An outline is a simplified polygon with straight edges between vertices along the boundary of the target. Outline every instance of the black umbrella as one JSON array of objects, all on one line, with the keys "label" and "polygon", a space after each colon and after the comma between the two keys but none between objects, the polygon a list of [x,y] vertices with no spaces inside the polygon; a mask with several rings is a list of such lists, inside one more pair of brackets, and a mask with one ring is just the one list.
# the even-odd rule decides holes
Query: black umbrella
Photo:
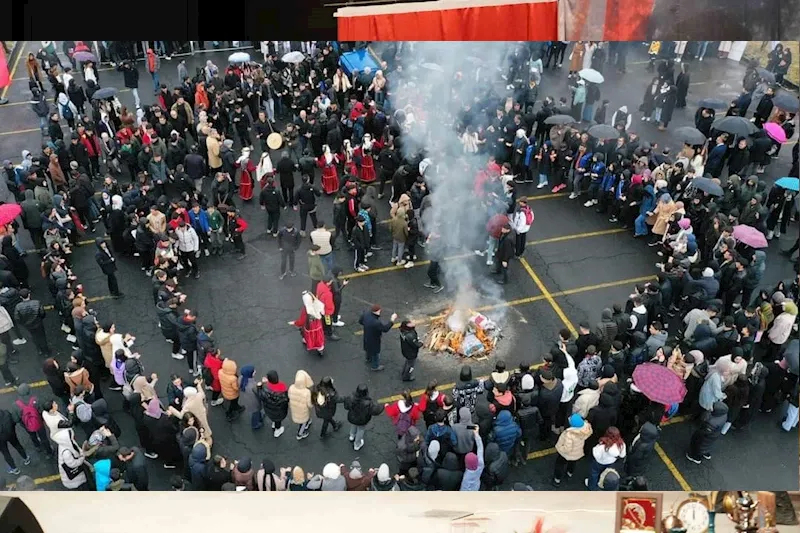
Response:
[{"label": "black umbrella", "polygon": [[733,116],[727,116],[716,121],[712,124],[712,128],[718,131],[727,133],[741,137],[746,137],[758,131],[758,128],[751,122],[743,117]]},{"label": "black umbrella", "polygon": [[773,97],[772,101],[774,106],[783,110],[789,113],[797,113],[800,108],[800,101],[798,97],[786,92],[782,91]]},{"label": "black umbrella", "polygon": [[588,129],[588,134],[593,137],[599,140],[617,139],[620,135],[620,132],[615,128],[609,125],[603,124],[598,124],[593,126]]},{"label": "black umbrella", "polygon": [[109,98],[113,98],[118,92],[117,88],[111,87],[106,87],[96,90],[92,96],[92,100],[100,100]]},{"label": "black umbrella", "polygon": [[775,79],[775,74],[769,71],[762,67],[756,67],[756,71],[760,78],[769,83],[774,83],[776,78]]},{"label": "black umbrella", "polygon": [[696,128],[687,126],[678,128],[673,132],[676,138],[677,138],[686,144],[694,146],[703,144],[707,141],[705,134]]},{"label": "black umbrella", "polygon": [[569,124],[577,122],[573,116],[567,115],[552,115],[545,120],[545,124],[552,125],[560,125]]},{"label": "black umbrella", "polygon": [[695,178],[690,182],[690,186],[702,191],[710,195],[720,197],[724,195],[723,190],[719,184],[715,181],[710,178]]},{"label": "black umbrella", "polygon": [[704,98],[698,102],[698,107],[716,110],[725,110],[729,108],[729,103],[717,98]]}]

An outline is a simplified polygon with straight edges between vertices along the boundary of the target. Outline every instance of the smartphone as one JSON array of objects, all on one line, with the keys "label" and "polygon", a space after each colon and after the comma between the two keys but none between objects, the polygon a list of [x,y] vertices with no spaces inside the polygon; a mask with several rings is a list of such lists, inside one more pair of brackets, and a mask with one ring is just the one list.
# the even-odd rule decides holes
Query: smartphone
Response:
[{"label": "smartphone", "polygon": [[474,424],[469,424],[465,427],[467,427],[467,429],[472,430],[478,429],[479,426]]}]

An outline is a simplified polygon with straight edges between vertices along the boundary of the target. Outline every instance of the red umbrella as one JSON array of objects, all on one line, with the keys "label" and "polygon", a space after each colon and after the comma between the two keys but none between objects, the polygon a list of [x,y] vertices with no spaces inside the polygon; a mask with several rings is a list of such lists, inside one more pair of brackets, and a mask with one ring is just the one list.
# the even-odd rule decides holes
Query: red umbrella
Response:
[{"label": "red umbrella", "polygon": [[8,203],[0,205],[0,226],[3,226],[9,224],[16,218],[21,214],[22,210],[20,204]]},{"label": "red umbrella", "polygon": [[757,229],[747,225],[738,225],[733,228],[732,236],[735,240],[756,249],[764,248],[768,248],[768,241],[762,232]]},{"label": "red umbrella", "polygon": [[682,402],[687,392],[686,386],[681,378],[674,372],[666,367],[659,364],[651,363],[644,363],[637,366],[633,373],[633,381],[637,388],[650,400],[665,405],[669,405]]}]

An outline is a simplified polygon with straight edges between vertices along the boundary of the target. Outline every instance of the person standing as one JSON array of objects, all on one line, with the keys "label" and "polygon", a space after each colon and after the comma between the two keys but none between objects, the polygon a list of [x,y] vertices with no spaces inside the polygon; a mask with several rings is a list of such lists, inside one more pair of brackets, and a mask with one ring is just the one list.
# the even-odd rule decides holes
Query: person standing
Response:
[{"label": "person standing", "polygon": [[235,361],[231,359],[225,359],[218,374],[223,399],[228,401],[228,405],[226,411],[226,419],[230,422],[236,419],[246,408],[239,405],[240,389],[239,377],[237,371],[237,366]]},{"label": "person standing", "polygon": [[200,254],[200,242],[197,233],[193,227],[181,219],[175,232],[177,240],[180,261],[186,271],[186,276],[193,275],[196,280],[200,277],[198,266],[198,257]]},{"label": "person standing", "polygon": [[197,343],[198,329],[196,323],[196,315],[189,309],[185,309],[183,315],[178,323],[178,336],[181,349],[181,354],[185,356],[190,370],[197,376],[201,373],[200,363],[197,359]]},{"label": "person standing", "polygon": [[18,397],[15,401],[12,407],[12,413],[15,423],[21,424],[28,434],[37,452],[43,453],[49,457],[53,455],[45,425],[42,416],[42,408],[39,403],[37,397],[31,394],[30,384],[24,383],[18,387],[17,392]]},{"label": "person standing", "polygon": [[150,73],[153,81],[154,93],[158,93],[160,86],[159,74],[160,68],[160,57],[154,52],[152,48],[148,48],[146,52],[146,64],[148,72]]},{"label": "person standing", "polygon": [[281,424],[288,414],[289,405],[288,388],[284,382],[280,381],[277,371],[271,370],[267,374],[256,387],[256,393],[267,417],[272,421],[273,436],[277,438],[281,436],[286,429]]},{"label": "person standing", "polygon": [[356,224],[352,231],[351,240],[355,255],[354,266],[354,270],[361,272],[366,272],[369,268],[366,264],[367,252],[370,247],[370,238],[369,231],[366,226],[366,219],[359,214],[356,218]]},{"label": "person standing", "polygon": [[262,190],[259,196],[259,202],[262,210],[266,211],[267,216],[266,223],[267,233],[278,238],[280,214],[281,208],[286,206],[284,200],[271,178],[268,178],[265,186]]},{"label": "person standing", "polygon": [[98,237],[95,241],[97,249],[95,256],[96,261],[100,267],[103,273],[107,276],[108,288],[112,297],[116,298],[120,298],[125,295],[120,292],[116,275],[117,268],[116,264],[116,260],[112,252],[103,238]]},{"label": "person standing", "polygon": [[15,386],[20,380],[11,371],[9,364],[10,359],[9,357],[7,345],[0,341],[0,374],[3,377],[6,387]]},{"label": "person standing", "polygon": [[354,451],[358,451],[364,446],[364,436],[367,424],[371,421],[373,417],[381,414],[385,407],[372,399],[369,395],[368,385],[364,384],[359,384],[354,394],[344,399],[344,407],[348,412],[348,421],[351,425],[349,436],[349,441],[353,443]]},{"label": "person standing", "polygon": [[311,424],[312,423],[311,410],[313,406],[311,389],[314,384],[312,379],[306,371],[302,370],[297,370],[294,383],[288,388],[289,408],[293,422],[298,425],[297,440],[301,440],[308,437]]},{"label": "person standing", "polygon": [[380,305],[374,304],[369,310],[365,310],[359,320],[359,324],[363,325],[363,334],[364,338],[363,345],[366,357],[366,362],[370,364],[372,371],[382,371],[385,367],[380,364],[381,340],[383,334],[389,331],[393,326],[398,317],[396,313],[392,314],[389,322],[381,322],[380,317],[382,309]]},{"label": "person standing", "polygon": [[[293,277],[296,275],[295,270],[295,254],[300,245],[301,239],[299,232],[297,231],[292,222],[287,222],[284,227],[278,233],[278,244],[281,255],[281,272],[279,279],[284,279],[287,274]],[[288,262],[288,271],[287,268],[287,260]]]},{"label": "person standing", "polygon": [[10,445],[15,448],[23,459],[23,464],[26,466],[31,463],[31,459],[19,441],[16,432],[14,420],[11,412],[4,409],[0,409],[0,454],[2,454],[8,466],[7,471],[9,474],[18,475],[20,471],[10,453],[8,446]]},{"label": "person standing", "polygon": [[525,250],[528,233],[534,220],[534,215],[528,203],[527,198],[523,197],[518,200],[517,204],[517,208],[514,213],[510,218],[510,224],[515,233],[515,257],[518,259],[522,257]]},{"label": "person standing", "polygon": [[44,326],[45,311],[40,301],[31,299],[31,294],[29,289],[22,289],[18,292],[22,300],[16,307],[14,311],[14,318],[17,324],[24,326],[32,337],[33,341],[37,348],[39,355],[46,357],[50,357],[50,349],[48,344]]},{"label": "person standing", "polygon": [[331,246],[332,235],[331,231],[326,228],[324,221],[318,220],[316,224],[316,228],[310,232],[311,243],[319,247],[318,255],[320,259],[325,266],[326,274],[330,273],[334,267],[334,258],[332,252],[332,244]]},{"label": "person standing", "polygon": [[127,59],[122,64],[117,67],[117,70],[123,73],[124,81],[124,86],[128,89],[130,89],[133,96],[136,109],[142,108],[138,91],[139,75],[138,71],[135,66],[131,64]]},{"label": "person standing", "polygon": [[419,350],[423,345],[422,341],[419,338],[413,320],[406,319],[400,325],[400,336],[401,352],[405,361],[401,376],[402,381],[407,382],[414,381],[415,377],[414,372]]},{"label": "person standing", "polygon": [[508,270],[509,262],[515,255],[515,247],[514,238],[511,234],[511,227],[507,224],[501,228],[501,234],[497,244],[497,248],[495,252],[494,261],[496,265],[496,269],[494,273],[500,275],[500,278],[496,279],[496,283],[503,285],[508,283]]}]

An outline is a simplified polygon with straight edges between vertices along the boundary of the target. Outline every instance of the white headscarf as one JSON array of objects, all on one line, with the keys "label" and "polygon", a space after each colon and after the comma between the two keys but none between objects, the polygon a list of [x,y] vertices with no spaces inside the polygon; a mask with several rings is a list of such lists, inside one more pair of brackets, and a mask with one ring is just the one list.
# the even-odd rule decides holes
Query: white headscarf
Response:
[{"label": "white headscarf", "polygon": [[270,156],[268,152],[263,152],[256,171],[256,178],[258,181],[262,181],[263,177],[269,175],[273,175],[273,165]]},{"label": "white headscarf", "polygon": [[121,210],[123,207],[123,198],[119,195],[115,195],[111,198],[112,208],[114,210]]},{"label": "white headscarf", "polygon": [[371,150],[372,148],[373,142],[372,138],[370,134],[364,134],[362,144],[362,148],[367,151]]},{"label": "white headscarf", "polygon": [[333,154],[332,154],[329,146],[324,144],[323,149],[323,154],[325,158],[325,163],[327,164],[331,164],[333,160]]},{"label": "white headscarf", "polygon": [[303,292],[302,299],[307,315],[313,319],[320,319],[324,312],[324,304],[308,291]]}]

